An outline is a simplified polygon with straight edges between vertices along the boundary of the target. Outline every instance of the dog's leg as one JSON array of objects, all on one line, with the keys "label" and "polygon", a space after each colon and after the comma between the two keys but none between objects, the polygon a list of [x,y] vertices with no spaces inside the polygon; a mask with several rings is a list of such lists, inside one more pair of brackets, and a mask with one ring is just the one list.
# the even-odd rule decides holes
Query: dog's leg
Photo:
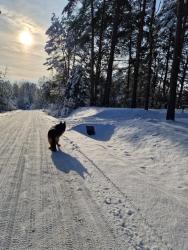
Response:
[{"label": "dog's leg", "polygon": [[48,142],[50,146],[49,145],[49,149],[51,149],[51,145],[52,141],[50,137],[48,137]]},{"label": "dog's leg", "polygon": [[57,143],[56,143],[58,147],[61,147],[61,144],[59,144],[59,136],[57,139]]},{"label": "dog's leg", "polygon": [[48,138],[48,139],[50,146],[49,148],[50,150],[55,152],[56,150],[57,152],[56,147],[56,143],[55,138]]}]

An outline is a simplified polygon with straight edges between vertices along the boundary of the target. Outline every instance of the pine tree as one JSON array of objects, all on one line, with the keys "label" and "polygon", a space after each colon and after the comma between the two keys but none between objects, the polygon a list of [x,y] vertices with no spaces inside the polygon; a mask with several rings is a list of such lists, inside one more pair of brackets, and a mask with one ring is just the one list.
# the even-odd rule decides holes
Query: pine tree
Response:
[{"label": "pine tree", "polygon": [[[53,77],[46,86],[46,94],[49,90],[49,100],[63,105],[66,86],[73,69],[78,66],[82,67],[84,77],[87,81],[87,92],[89,96],[90,105],[121,106],[144,107],[148,109],[149,105],[154,108],[165,107],[170,87],[170,72],[172,64],[175,33],[176,11],[176,0],[164,0],[160,9],[156,10],[156,0],[134,0],[129,2],[121,0],[69,0],[60,17],[53,15],[51,25],[47,31],[48,39],[46,46],[46,50],[48,57],[46,64],[50,70],[53,70]],[[179,64],[179,78],[177,78],[178,102],[184,98],[186,91],[186,76],[188,70],[186,66],[186,56],[183,56]],[[186,43],[182,47],[183,55],[186,55]],[[185,38],[187,39],[188,34],[185,32]]]},{"label": "pine tree", "polygon": [[77,65],[74,69],[72,69],[70,77],[67,83],[67,86],[65,91],[64,102],[64,107],[65,115],[66,115],[71,111],[76,108],[81,107],[88,105],[88,83],[83,74],[83,70],[81,66]]},{"label": "pine tree", "polygon": [[183,90],[186,77],[188,68],[188,52],[186,55],[185,63],[184,61],[183,66],[182,75],[180,81],[180,89],[178,97],[177,106],[179,108],[181,108],[183,105],[182,101],[184,100],[182,100],[183,96]]},{"label": "pine tree", "polygon": [[149,106],[150,90],[151,86],[152,74],[152,69],[153,57],[154,39],[154,28],[153,28],[155,16],[156,4],[156,0],[153,0],[152,7],[152,11],[150,20],[149,29],[149,50],[148,71],[148,77],[146,86],[145,91],[145,110],[148,110]]},{"label": "pine tree", "polygon": [[130,6],[128,2],[124,0],[115,0],[114,2],[114,6],[113,23],[111,40],[110,53],[108,62],[107,77],[105,86],[104,93],[103,105],[108,106],[109,106],[111,89],[112,79],[112,75],[114,58],[115,50],[118,40],[118,28],[122,19],[122,16],[126,7],[127,7],[129,11],[131,7]]},{"label": "pine tree", "polygon": [[134,69],[134,80],[133,84],[132,101],[131,106],[132,108],[136,108],[137,104],[137,96],[138,78],[139,74],[140,60],[141,48],[143,36],[143,30],[145,21],[146,9],[146,0],[143,0],[142,6],[142,10],[140,16],[139,25],[139,29],[137,38],[136,53],[136,57]]},{"label": "pine tree", "polygon": [[96,104],[99,104],[98,97],[99,88],[100,84],[101,71],[101,67],[103,55],[103,51],[104,39],[105,19],[106,1],[107,0],[103,0],[100,13],[101,15],[100,26],[99,33],[98,50],[97,55],[96,70],[95,83],[94,96]]},{"label": "pine tree", "polygon": [[188,12],[188,2],[184,2],[184,0],[178,0],[177,11],[177,21],[176,30],[175,45],[173,59],[171,74],[170,85],[170,89],[168,107],[166,118],[168,120],[175,120],[175,116],[176,98],[176,93],[177,83],[179,71],[180,64],[184,39],[185,32],[186,28],[186,24]]},{"label": "pine tree", "polygon": [[91,84],[90,91],[91,91],[90,96],[90,105],[94,105],[96,104],[95,95],[94,90],[95,92],[95,88],[94,71],[94,41],[95,36],[94,31],[94,1],[92,0],[90,0],[91,18],[91,65],[90,80]]}]

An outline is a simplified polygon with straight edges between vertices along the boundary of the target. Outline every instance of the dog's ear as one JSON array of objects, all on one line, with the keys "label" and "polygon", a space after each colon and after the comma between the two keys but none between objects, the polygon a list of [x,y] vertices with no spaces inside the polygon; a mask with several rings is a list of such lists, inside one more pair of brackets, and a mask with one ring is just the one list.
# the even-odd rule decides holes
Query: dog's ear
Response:
[{"label": "dog's ear", "polygon": [[60,121],[60,124],[62,124],[62,121]]}]

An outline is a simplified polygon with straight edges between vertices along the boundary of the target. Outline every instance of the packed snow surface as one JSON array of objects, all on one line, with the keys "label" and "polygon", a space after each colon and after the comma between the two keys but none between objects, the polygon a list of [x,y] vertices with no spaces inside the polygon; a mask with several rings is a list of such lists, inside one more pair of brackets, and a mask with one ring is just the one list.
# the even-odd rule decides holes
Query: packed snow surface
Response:
[{"label": "packed snow surface", "polygon": [[[71,115],[67,121],[70,127],[67,136],[73,140],[95,163],[131,201],[135,208],[143,217],[146,221],[156,232],[160,236],[175,249],[188,249],[188,113],[177,112],[175,122],[165,120],[166,110],[151,110],[147,111],[140,109],[134,109],[92,108],[78,110]],[[85,125],[94,125],[96,130],[96,136],[87,136]]]},{"label": "packed snow surface", "polygon": [[[188,113],[177,113],[175,122],[165,121],[165,110],[157,110],[98,108],[83,108],[75,111],[66,119],[67,125],[67,130],[61,138],[61,149],[53,154],[48,148],[47,137],[48,129],[59,121],[41,111],[27,111],[11,112],[0,115],[0,240],[0,249],[46,249],[107,250],[111,249],[116,250],[157,250],[161,249],[188,250],[188,244]],[[86,125],[94,125],[96,135],[88,136],[86,132]]]}]

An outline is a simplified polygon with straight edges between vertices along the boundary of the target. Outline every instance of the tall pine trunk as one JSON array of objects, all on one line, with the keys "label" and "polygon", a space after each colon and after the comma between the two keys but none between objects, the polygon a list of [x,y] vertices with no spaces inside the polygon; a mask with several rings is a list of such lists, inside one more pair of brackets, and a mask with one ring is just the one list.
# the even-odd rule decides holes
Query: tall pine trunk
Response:
[{"label": "tall pine trunk", "polygon": [[106,4],[106,0],[103,0],[102,13],[100,26],[99,43],[98,57],[97,60],[96,69],[95,86],[95,98],[97,104],[98,85],[99,87],[100,81],[101,70],[102,54],[103,41],[104,33],[104,23]]},{"label": "tall pine trunk", "polygon": [[93,0],[89,0],[91,1],[91,65],[90,80],[91,84],[90,95],[90,105],[95,105],[95,100],[94,91],[95,87],[94,84],[95,86],[94,77],[94,5]]},{"label": "tall pine trunk", "polygon": [[182,99],[184,84],[185,80],[188,67],[188,55],[187,58],[183,68],[183,72],[180,82],[180,90],[178,98],[177,106],[179,109],[182,105]]},{"label": "tall pine trunk", "polygon": [[176,93],[177,83],[179,71],[180,64],[182,51],[184,41],[184,37],[186,28],[187,14],[184,9],[187,9],[187,3],[184,3],[184,0],[178,0],[177,13],[177,22],[176,29],[175,46],[174,50],[172,68],[171,72],[170,85],[170,90],[168,106],[166,118],[168,120],[175,120],[175,116],[176,98]]},{"label": "tall pine trunk", "polygon": [[166,61],[165,74],[163,84],[163,97],[165,100],[166,96],[166,91],[167,79],[169,67],[170,53],[171,49],[172,37],[172,30],[170,30],[169,35],[168,45],[166,57]]},{"label": "tall pine trunk", "polygon": [[156,89],[158,81],[158,75],[159,69],[159,65],[157,65],[157,61],[155,59],[155,69],[154,71],[155,73],[153,78],[151,94],[151,108],[154,108],[155,94]]},{"label": "tall pine trunk", "polygon": [[129,10],[130,9],[130,5],[129,5],[128,1],[124,0],[115,0],[114,3],[114,11],[113,20],[112,35],[111,40],[110,53],[108,62],[107,77],[105,85],[103,101],[103,105],[105,106],[109,106],[112,82],[113,63],[114,61],[115,50],[118,40],[118,29],[125,6],[127,6]]},{"label": "tall pine trunk", "polygon": [[107,77],[105,85],[103,101],[103,105],[105,106],[109,106],[110,96],[112,81],[112,75],[114,58],[115,50],[116,45],[118,40],[117,38],[118,32],[119,18],[120,4],[120,0],[114,1],[114,6],[115,12],[113,18],[113,27],[111,40],[110,53],[109,57],[107,73]]},{"label": "tall pine trunk", "polygon": [[143,5],[140,19],[139,24],[139,29],[137,39],[136,54],[136,58],[134,70],[134,80],[133,84],[132,101],[131,106],[132,108],[136,108],[137,105],[136,100],[137,102],[137,94],[138,80],[138,76],[139,72],[140,62],[141,46],[143,38],[143,29],[145,21],[144,22],[145,17],[146,7],[146,0],[143,0]]},{"label": "tall pine trunk", "polygon": [[145,92],[145,110],[148,110],[149,106],[150,90],[151,85],[152,71],[153,54],[154,41],[153,36],[153,26],[155,17],[156,1],[157,0],[153,0],[152,12],[151,17],[149,28],[149,55],[148,72],[148,79]]},{"label": "tall pine trunk", "polygon": [[130,92],[129,94],[130,90],[130,80],[131,72],[132,56],[132,29],[131,32],[129,42],[129,57],[128,68],[127,79],[127,83],[125,97],[125,102],[126,104],[126,100],[129,98]]}]

